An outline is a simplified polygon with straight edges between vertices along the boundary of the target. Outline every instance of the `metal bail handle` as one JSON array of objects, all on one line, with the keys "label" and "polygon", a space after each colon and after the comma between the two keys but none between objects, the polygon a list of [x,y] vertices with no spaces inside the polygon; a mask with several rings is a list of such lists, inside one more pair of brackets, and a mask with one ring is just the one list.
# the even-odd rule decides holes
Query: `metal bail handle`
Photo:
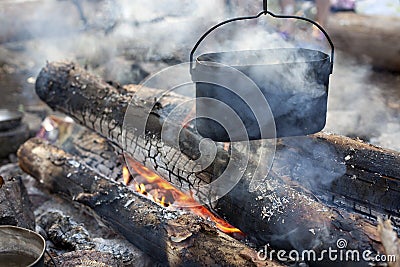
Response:
[{"label": "metal bail handle", "polygon": [[192,73],[193,67],[193,57],[195,52],[203,40],[212,32],[216,29],[222,26],[231,22],[245,20],[255,19],[260,17],[260,16],[269,14],[271,16],[275,18],[282,19],[296,19],[305,21],[310,23],[317,27],[324,35],[330,45],[331,49],[331,56],[330,60],[331,64],[331,68],[330,72],[331,74],[333,70],[334,52],[334,46],[332,41],[325,29],[313,20],[304,17],[289,15],[277,15],[267,10],[267,0],[263,0],[263,11],[258,14],[254,16],[247,16],[234,18],[218,23],[203,34],[196,43],[191,51],[190,56],[190,73]]}]

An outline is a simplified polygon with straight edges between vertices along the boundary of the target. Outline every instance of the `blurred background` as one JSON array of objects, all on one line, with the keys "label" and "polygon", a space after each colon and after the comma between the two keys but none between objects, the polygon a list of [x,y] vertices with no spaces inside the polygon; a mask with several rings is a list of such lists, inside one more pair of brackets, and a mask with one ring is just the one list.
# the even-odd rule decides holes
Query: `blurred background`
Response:
[{"label": "blurred background", "polygon": [[[31,135],[35,133],[44,117],[51,112],[35,95],[34,84],[39,71],[48,61],[65,60],[76,61],[104,79],[118,82],[122,84],[139,83],[148,75],[171,65],[188,61],[190,52],[197,39],[210,27],[223,20],[237,16],[254,15],[262,11],[262,1],[224,0],[171,0],[155,1],[133,0],[1,0],[0,6],[0,108],[24,112],[24,121],[29,125]],[[369,0],[347,1],[314,1],[271,1],[267,3],[269,10],[279,14],[292,14],[304,16],[317,21],[327,30],[337,48],[333,74],[330,83],[328,110],[328,120],[325,131],[358,138],[386,148],[400,151],[400,0],[375,1]],[[216,33],[199,51],[224,51],[233,47],[245,49],[256,44],[265,48],[292,45],[320,48],[325,51],[330,51],[324,36],[314,28],[307,29],[290,21],[276,23],[275,19],[269,17],[260,21],[231,25],[232,29]],[[272,29],[266,41],[258,39],[257,27],[267,27]],[[243,30],[239,35],[237,29]]]}]

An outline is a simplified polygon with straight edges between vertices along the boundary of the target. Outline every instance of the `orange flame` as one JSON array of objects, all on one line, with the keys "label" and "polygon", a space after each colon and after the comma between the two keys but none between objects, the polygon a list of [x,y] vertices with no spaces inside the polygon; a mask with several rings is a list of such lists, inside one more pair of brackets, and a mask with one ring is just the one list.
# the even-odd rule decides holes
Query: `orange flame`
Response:
[{"label": "orange flame", "polygon": [[122,173],[123,177],[123,181],[125,185],[126,185],[130,182],[131,178],[129,171],[127,167],[128,166],[123,166]]},{"label": "orange flame", "polygon": [[[207,220],[214,222],[216,227],[223,232],[231,234],[235,233],[244,236],[244,234],[237,228],[229,224],[229,223],[215,215],[206,208],[197,202],[193,197],[182,192],[153,172],[147,168],[130,158],[126,157],[128,164],[134,171],[140,175],[135,183],[136,192],[148,196],[154,201],[162,206],[167,207],[171,205],[177,208],[184,207],[190,210],[197,215]],[[129,176],[128,168],[124,166],[123,174],[124,176],[124,181],[128,181],[131,179],[126,177],[127,174]],[[147,192],[145,184],[151,185],[151,193]]]}]

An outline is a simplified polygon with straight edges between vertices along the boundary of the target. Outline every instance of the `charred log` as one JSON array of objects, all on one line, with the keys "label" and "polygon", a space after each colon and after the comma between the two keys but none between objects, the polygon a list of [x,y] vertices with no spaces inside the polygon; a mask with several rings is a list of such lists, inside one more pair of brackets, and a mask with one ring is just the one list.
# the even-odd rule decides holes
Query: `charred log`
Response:
[{"label": "charred log", "polygon": [[25,186],[24,186],[20,177],[15,177],[5,178],[3,179],[0,175],[0,225],[12,225],[27,228],[35,231],[35,219],[27,193]]},{"label": "charred log", "polygon": [[[51,194],[37,181],[32,177],[21,170],[17,164],[9,164],[0,167],[0,173],[7,177],[21,177],[23,183],[27,189],[28,195],[31,202],[30,209],[31,207],[36,218],[36,224],[42,236],[47,240],[47,249],[53,257],[62,254],[71,249],[75,249],[85,248],[85,243],[90,246],[90,243],[95,244],[95,248],[91,252],[106,253],[111,253],[113,258],[123,261],[119,266],[131,266],[135,263],[138,266],[154,266],[155,262],[151,260],[149,256],[134,246],[121,235],[102,223],[99,217],[88,207],[73,201],[61,198],[63,195],[55,194]],[[82,232],[79,226],[83,228],[83,232],[88,232],[90,236],[89,243],[81,242],[79,245],[72,243],[71,241],[78,238],[82,241],[85,239],[78,237]],[[57,213],[56,220],[51,220],[53,223],[49,224],[50,220],[43,218],[50,213]],[[53,265],[49,256],[47,259],[51,267]],[[63,264],[67,266],[66,258],[59,257],[64,260]],[[74,229],[72,232],[67,229]],[[58,244],[56,246],[53,242]]]},{"label": "charred log", "polygon": [[[165,113],[164,107],[174,106],[185,98],[171,93],[164,96],[163,101],[157,108],[153,109],[148,121],[147,129],[152,135],[147,137],[135,136],[133,132],[124,132],[122,125],[127,107],[131,101],[136,108],[138,116],[149,99],[154,98],[155,89],[148,89],[148,99],[138,99],[134,94],[135,88],[114,87],[91,75],[73,63],[49,63],[41,72],[37,80],[36,89],[39,96],[52,108],[63,112],[73,117],[80,123],[101,134],[142,164],[156,172],[175,186],[185,191],[198,189],[195,185],[205,185],[213,181],[229,162],[229,154],[219,143],[216,157],[211,166],[202,171],[194,171],[196,166],[192,167],[193,171],[181,171],[178,166],[186,166],[190,170],[194,160],[198,155],[198,148],[202,138],[188,128],[183,129],[180,138],[181,149],[172,146],[168,148],[175,157],[170,158],[150,156],[159,154],[159,148],[170,145],[160,142],[159,133]],[[250,174],[257,164],[249,163],[244,176],[234,189],[216,203],[214,208],[234,225],[255,238],[256,243],[264,245],[268,243],[276,247],[303,249],[313,248],[322,249],[335,246],[336,240],[343,237],[347,240],[351,249],[382,249],[376,234],[376,227],[361,217],[350,214],[343,210],[327,207],[311,194],[297,189],[284,177],[271,172],[266,180],[265,186],[249,193]],[[323,138],[334,140],[330,137],[321,133],[318,138],[324,143]],[[128,144],[122,141],[123,134],[127,136]]]},{"label": "charred log", "polygon": [[400,163],[400,153],[376,147],[358,140],[331,134],[319,133],[314,135],[306,137],[287,138],[280,140],[278,145],[273,169],[278,173],[280,177],[289,176],[295,186],[304,188],[316,195],[330,202],[345,206],[367,216],[377,217],[381,213],[399,217],[400,213]]},{"label": "charred log", "polygon": [[[218,231],[208,222],[202,220],[196,216],[179,211],[169,211],[137,195],[124,186],[111,181],[82,163],[80,159],[72,156],[53,146],[47,145],[39,139],[31,139],[22,146],[18,153],[21,168],[39,180],[52,191],[64,195],[68,198],[86,205],[90,207],[112,227],[122,233],[127,239],[160,262],[167,263],[172,266],[200,266],[204,265],[227,266],[256,266],[259,262],[254,251],[232,238]],[[267,262],[268,266],[280,266],[272,262]]]},{"label": "charred log", "polygon": [[92,241],[88,232],[82,225],[80,225],[68,216],[66,216],[56,211],[52,211],[44,214],[40,217],[38,224],[44,229],[48,236],[49,241],[50,240],[57,246],[71,250],[90,250],[95,247],[95,243]]},{"label": "charred log", "polygon": [[[115,259],[111,253],[109,253],[94,251],[81,250],[79,251],[68,252],[56,257],[53,259],[57,266],[70,267],[83,266],[81,265],[88,266],[98,266],[119,267],[122,265],[121,261]],[[53,265],[52,261],[48,261],[47,265],[49,266]]]}]

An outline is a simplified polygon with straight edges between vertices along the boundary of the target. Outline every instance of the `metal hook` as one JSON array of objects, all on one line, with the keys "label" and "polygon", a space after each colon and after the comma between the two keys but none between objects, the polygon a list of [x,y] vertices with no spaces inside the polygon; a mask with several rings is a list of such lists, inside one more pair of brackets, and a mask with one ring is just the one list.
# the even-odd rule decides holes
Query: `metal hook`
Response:
[{"label": "metal hook", "polygon": [[267,0],[263,0],[263,9],[265,13],[263,14],[267,14],[268,8],[267,9],[268,3],[267,4],[268,1]]},{"label": "metal hook", "polygon": [[289,15],[277,15],[267,10],[267,0],[263,0],[264,10],[258,14],[254,16],[248,16],[229,19],[220,23],[219,23],[211,28],[206,32],[202,35],[193,48],[190,53],[190,73],[192,73],[193,63],[193,57],[195,52],[202,41],[213,31],[221,26],[231,22],[245,20],[255,19],[260,17],[260,16],[269,14],[271,16],[275,18],[290,19],[297,19],[305,21],[310,23],[316,26],[324,35],[328,41],[331,47],[331,74],[333,69],[334,53],[334,47],[333,43],[325,29],[313,20],[304,17]]}]

